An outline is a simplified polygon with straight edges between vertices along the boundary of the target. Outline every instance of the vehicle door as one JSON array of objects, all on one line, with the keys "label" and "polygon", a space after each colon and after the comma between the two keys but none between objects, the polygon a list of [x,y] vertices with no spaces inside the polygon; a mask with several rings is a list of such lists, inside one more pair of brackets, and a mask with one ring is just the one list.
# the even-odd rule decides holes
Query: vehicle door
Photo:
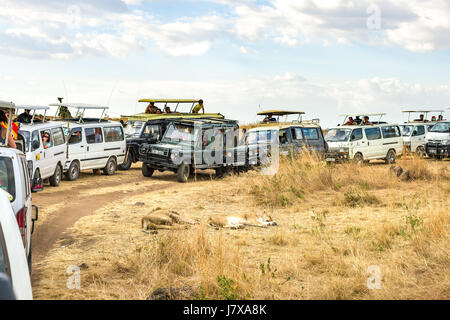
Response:
[{"label": "vehicle door", "polygon": [[[117,164],[119,165],[123,163],[125,159],[126,142],[125,142],[123,129],[121,125],[112,126],[104,127],[103,129],[105,142],[103,151],[104,151],[105,156],[109,157],[114,156],[117,158]],[[106,161],[105,164],[106,166]]]},{"label": "vehicle door", "polygon": [[294,150],[296,152],[301,152],[305,147],[306,149],[305,141],[303,136],[303,132],[301,127],[292,127],[291,130],[291,135],[293,140]]},{"label": "vehicle door", "polygon": [[67,148],[66,139],[62,127],[51,128],[54,146],[53,145],[54,150],[53,153],[54,157],[53,162],[54,172],[57,164],[60,163],[64,165],[66,160]]},{"label": "vehicle door", "polygon": [[80,169],[83,170],[86,164],[85,160],[86,156],[86,150],[87,150],[85,137],[84,137],[82,127],[75,127],[70,130],[68,137],[68,159],[71,161],[76,160],[80,160]]},{"label": "vehicle door", "polygon": [[290,130],[288,129],[280,129],[279,132],[280,153],[280,155],[289,155],[289,153],[293,151],[292,137],[290,134]]},{"label": "vehicle door", "polygon": [[318,128],[304,128],[306,127],[302,128],[304,138],[307,146],[310,151],[320,152],[324,152],[325,146],[324,147],[323,137],[321,133]]},{"label": "vehicle door", "polygon": [[395,153],[400,153],[402,152],[403,142],[400,129],[398,126],[382,126],[381,129],[383,137],[383,146],[386,153],[386,155],[389,150],[389,149],[393,149],[397,152]]},{"label": "vehicle door", "polygon": [[384,157],[386,154],[388,149],[387,148],[385,153],[384,151],[383,144],[383,140],[381,135],[381,131],[379,127],[367,127],[369,128],[364,128],[364,131],[367,138],[367,159],[375,159]]},{"label": "vehicle door", "polygon": [[85,164],[85,169],[96,169],[105,167],[108,160],[108,156],[104,152],[105,147],[103,135],[103,131],[101,126],[97,126],[95,127],[89,127],[84,129],[85,137],[87,144],[86,152],[86,156],[84,160]]},{"label": "vehicle door", "polygon": [[46,149],[44,145],[40,154],[41,154],[41,166],[42,164],[41,171],[41,176],[44,180],[50,177],[54,174],[54,152],[52,135],[51,130],[41,130],[40,133],[40,138],[43,145],[43,138],[45,134],[48,134],[50,138],[47,143],[47,147]]},{"label": "vehicle door", "polygon": [[417,147],[421,146],[425,144],[425,136],[426,134],[425,129],[425,125],[415,125],[411,137],[411,151],[415,152],[417,148]]},{"label": "vehicle door", "polygon": [[364,140],[363,129],[361,128],[357,128],[352,131],[350,138],[349,153],[350,158],[353,159],[354,155],[358,152],[362,154],[364,158],[366,158],[368,151],[368,144],[366,140],[365,138]]},{"label": "vehicle door", "polygon": [[26,226],[25,234],[26,248],[27,257],[31,249],[32,225],[33,224],[32,219],[32,199],[31,192],[29,175],[27,167],[26,159],[24,157],[20,157],[19,162],[20,160],[20,174],[23,180],[21,181],[20,186],[21,192],[23,196],[23,209],[25,214]]}]

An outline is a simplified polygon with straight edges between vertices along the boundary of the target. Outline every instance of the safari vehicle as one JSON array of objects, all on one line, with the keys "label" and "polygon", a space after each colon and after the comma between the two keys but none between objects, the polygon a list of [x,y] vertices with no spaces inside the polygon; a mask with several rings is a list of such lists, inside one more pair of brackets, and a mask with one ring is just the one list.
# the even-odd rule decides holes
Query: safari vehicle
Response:
[{"label": "safari vehicle", "polygon": [[[11,208],[16,218],[20,231],[23,244],[28,261],[30,271],[31,271],[32,251],[32,235],[34,228],[34,223],[38,217],[38,208],[32,205],[32,201],[31,184],[25,154],[20,150],[7,147],[6,142],[0,140],[0,189],[8,193]],[[10,103],[0,102],[0,109],[9,113],[6,136],[11,135],[12,121],[12,116],[13,112],[16,108],[14,104]],[[3,214],[3,210],[0,212]]]},{"label": "safari vehicle", "polygon": [[[59,186],[63,176],[63,167],[65,163],[67,155],[67,151],[66,138],[64,132],[64,123],[60,122],[46,122],[45,117],[46,112],[50,109],[49,107],[33,106],[21,106],[17,109],[27,109],[32,111],[33,113],[30,123],[23,123],[19,124],[19,133],[25,138],[24,151],[26,154],[30,177],[32,178],[32,191],[38,191],[43,189],[43,181],[48,180],[51,186]],[[36,111],[44,111],[44,117],[35,123],[35,115]],[[43,137],[48,135],[50,137],[44,146]]]},{"label": "safari vehicle", "polygon": [[[197,118],[201,119],[205,118],[218,119],[224,119],[224,116],[219,113],[199,113],[197,114],[193,113],[194,106],[199,103],[199,100],[191,99],[141,99],[137,102],[149,104],[152,103],[157,107],[161,110],[161,113],[141,113],[131,116],[122,115],[121,117],[127,118],[129,122],[130,121],[143,121],[145,122],[149,120],[160,119],[176,119],[181,117],[183,118],[188,117],[192,119]],[[170,109],[170,113],[163,113],[167,107]],[[157,106],[161,104],[161,109]],[[182,107],[182,110],[179,108]]]},{"label": "safari vehicle", "polygon": [[[139,158],[139,148],[142,143],[146,143],[153,144],[159,142],[165,132],[167,125],[172,121],[176,119],[224,119],[224,116],[218,113],[193,114],[192,110],[199,101],[191,99],[143,99],[138,102],[153,103],[157,106],[163,103],[163,112],[167,106],[174,112],[168,113],[153,114],[143,113],[131,116],[121,116],[128,119],[124,128],[127,142],[127,153],[125,161],[123,165],[119,166],[119,170],[128,170],[132,164],[138,162]],[[188,105],[190,109],[180,112],[178,111],[180,106]]]},{"label": "safari vehicle", "polygon": [[32,300],[32,290],[30,276],[30,272],[26,255],[23,246],[22,239],[13,210],[10,203],[10,199],[11,195],[0,189],[0,278],[0,300],[5,299]]},{"label": "safari vehicle", "polygon": [[450,121],[442,121],[436,123],[433,128],[429,130],[426,136],[426,142],[425,151],[428,156],[438,159],[441,159],[450,157]]},{"label": "safari vehicle", "polygon": [[[248,148],[248,161],[250,166],[265,164],[260,161],[265,159],[259,152],[267,147],[269,154],[271,147],[274,143],[280,147],[280,155],[292,155],[301,153],[304,149],[316,152],[320,154],[325,154],[327,150],[327,146],[318,119],[308,120],[302,120],[302,116],[306,113],[299,111],[268,110],[257,113],[260,116],[267,116],[260,124],[254,125],[248,130],[245,138],[245,142]],[[288,121],[288,117],[293,115],[298,117],[292,121]],[[280,121],[281,116],[285,119]]]},{"label": "safari vehicle", "polygon": [[[421,157],[425,155],[426,136],[429,131],[436,123],[437,116],[432,114],[442,115],[443,111],[441,110],[408,110],[402,112],[408,114],[408,121],[402,126],[402,134],[405,148],[407,153],[414,153]],[[411,120],[411,114],[416,114],[420,114],[423,119],[419,119]],[[429,114],[431,114],[431,120],[427,119]]]},{"label": "safari vehicle", "polygon": [[[60,103],[49,105],[57,107],[57,118],[67,123],[65,127],[67,137],[67,156],[63,168],[66,178],[71,181],[77,180],[81,170],[87,170],[91,169],[95,171],[102,169],[105,175],[114,175],[118,166],[124,163],[126,152],[126,143],[123,128],[121,123],[104,120],[103,117],[108,107],[91,105],[76,103]],[[84,117],[86,111],[91,112],[102,111],[100,118],[90,118]],[[71,118],[69,108],[76,110],[76,116]]]},{"label": "safari vehicle", "polygon": [[151,177],[155,170],[162,171],[172,171],[177,174],[178,182],[186,182],[191,174],[197,170],[215,169],[217,175],[220,176],[229,169],[245,166],[245,158],[237,157],[236,150],[238,143],[238,139],[237,135],[239,128],[237,122],[232,120],[192,119],[179,119],[170,123],[160,143],[152,144],[145,143],[141,145],[139,152],[139,158],[143,163],[142,168],[142,172],[145,177]]},{"label": "safari vehicle", "polygon": [[[397,124],[390,124],[380,121],[385,114],[383,113],[375,113],[371,114],[349,114],[341,115],[345,117],[343,124],[335,128],[328,129],[325,138],[329,148],[326,158],[327,162],[337,162],[347,160],[352,160],[359,164],[373,160],[381,159],[388,163],[395,163],[397,155],[401,155],[403,147],[403,141],[400,128]],[[379,116],[379,120],[365,125],[364,123],[350,125],[346,124],[347,118],[353,117],[358,118],[366,117]]]}]

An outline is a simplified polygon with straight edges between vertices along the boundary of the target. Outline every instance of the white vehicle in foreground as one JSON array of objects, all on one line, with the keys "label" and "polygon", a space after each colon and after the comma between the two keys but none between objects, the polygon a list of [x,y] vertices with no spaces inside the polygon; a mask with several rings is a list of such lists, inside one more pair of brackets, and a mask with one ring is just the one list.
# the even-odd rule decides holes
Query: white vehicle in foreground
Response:
[{"label": "white vehicle in foreground", "polygon": [[[102,119],[108,107],[79,104],[59,103],[61,104],[52,104],[49,106],[57,106],[59,111],[61,107],[77,109],[76,118],[60,120],[63,121],[68,121],[67,132],[68,150],[63,169],[67,179],[71,181],[77,180],[81,170],[103,170],[105,175],[114,175],[118,166],[124,163],[126,154],[126,142],[124,132],[121,123],[108,121]],[[102,110],[102,114],[100,118],[85,118],[83,114],[87,111],[94,111],[96,110]]]},{"label": "white vehicle in foreground", "polygon": [[[66,138],[64,132],[64,123],[60,122],[46,122],[45,118],[39,122],[34,122],[34,113],[33,118],[29,124],[20,124],[19,132],[25,139],[25,148],[24,152],[26,153],[28,166],[32,180],[32,191],[38,191],[43,189],[43,181],[48,179],[51,186],[59,186],[63,175],[63,167],[66,161],[67,155],[67,149]],[[49,107],[24,106],[19,107],[35,111],[40,110],[48,111]],[[50,137],[44,146],[43,139],[44,135]]]},{"label": "white vehicle in foreground", "polygon": [[345,124],[348,117],[356,117],[357,120],[362,117],[377,116],[383,117],[385,114],[377,114],[351,114],[345,115],[344,125],[329,129],[326,133],[325,139],[328,144],[328,151],[326,159],[329,162],[336,162],[344,160],[352,160],[359,164],[373,160],[383,160],[387,163],[395,163],[397,155],[401,155],[403,147],[403,141],[399,125],[380,122],[371,122],[365,125],[361,122],[350,125]]},{"label": "white vehicle in foreground", "polygon": [[10,203],[11,195],[0,189],[0,275],[4,276],[8,279],[1,279],[4,281],[8,281],[12,288],[16,299],[21,300],[32,300],[32,290],[29,270],[27,260],[20,233],[15,216]]},{"label": "white vehicle in foreground", "polygon": [[450,122],[448,121],[437,122],[433,127],[427,134],[426,138],[427,142],[425,150],[428,156],[433,157],[439,159],[446,158],[450,157]]},{"label": "white vehicle in foreground", "polygon": [[[425,153],[426,136],[429,131],[436,123],[437,118],[433,115],[428,121],[428,114],[432,114],[434,113],[442,115],[443,111],[441,110],[409,110],[402,113],[408,113],[408,121],[402,125],[402,134],[405,148],[407,152],[416,153],[419,157],[423,157]],[[412,120],[410,119],[411,115],[416,113],[420,114],[419,119]]]},{"label": "white vehicle in foreground", "polygon": [[[38,217],[38,208],[32,204],[31,184],[25,154],[19,150],[6,147],[5,143],[0,141],[0,189],[8,192],[11,197],[10,201],[10,205],[16,217],[16,224],[18,224],[24,248],[28,259],[29,268],[31,271],[32,253],[32,235],[34,228],[34,223]],[[7,104],[0,102],[0,109],[5,110],[10,113],[7,131],[8,136],[10,134],[12,111],[16,107],[12,104]]]}]

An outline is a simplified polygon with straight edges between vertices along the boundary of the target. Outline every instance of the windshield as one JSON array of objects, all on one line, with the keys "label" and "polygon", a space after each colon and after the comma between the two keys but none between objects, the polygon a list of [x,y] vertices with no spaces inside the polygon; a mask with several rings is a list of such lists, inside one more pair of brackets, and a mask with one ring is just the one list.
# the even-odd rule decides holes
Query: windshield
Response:
[{"label": "windshield", "polygon": [[25,152],[29,152],[30,146],[30,132],[26,131],[19,131],[19,134],[23,136],[25,140]]},{"label": "windshield", "polygon": [[337,128],[333,129],[328,130],[325,136],[325,140],[327,141],[334,142],[344,142],[348,141],[350,137],[351,129]]},{"label": "windshield", "polygon": [[15,198],[15,187],[14,170],[12,161],[10,158],[2,157],[0,155],[0,189],[2,189],[9,193],[13,198],[14,200]]},{"label": "windshield", "polygon": [[431,132],[449,133],[450,131],[450,122],[440,122],[435,124],[430,131]]},{"label": "windshield", "polygon": [[194,140],[194,127],[192,126],[183,125],[179,124],[170,124],[161,142],[170,143],[189,142],[193,142]]},{"label": "windshield", "polygon": [[258,131],[252,131],[248,133],[247,139],[247,143],[250,144],[256,144],[259,142],[265,142],[270,141],[274,138],[278,137],[278,131],[276,130],[262,130]]},{"label": "windshield", "polygon": [[404,125],[406,126],[402,126],[402,135],[405,136],[410,136],[413,130],[413,126],[411,125]]},{"label": "windshield", "polygon": [[126,126],[124,129],[124,131],[126,138],[139,138],[140,136],[141,130],[145,122],[143,121],[128,121]]}]

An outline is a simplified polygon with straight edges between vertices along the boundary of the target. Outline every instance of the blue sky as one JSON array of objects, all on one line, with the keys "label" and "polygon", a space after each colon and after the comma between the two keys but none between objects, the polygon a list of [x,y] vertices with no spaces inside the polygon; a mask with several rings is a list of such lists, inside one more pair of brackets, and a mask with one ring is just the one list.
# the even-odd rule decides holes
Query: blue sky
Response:
[{"label": "blue sky", "polygon": [[388,112],[388,120],[402,121],[401,109],[415,107],[446,108],[450,106],[450,8],[448,1],[414,1],[280,0],[255,1],[249,0],[156,1],[142,0],[45,0],[38,2],[31,0],[0,0],[0,100],[11,100],[19,104],[47,104],[55,101],[57,96],[64,96],[73,102],[109,104],[112,115],[134,113],[142,110],[136,101],[142,97],[169,98],[203,98],[208,109],[245,122],[254,121],[259,108],[301,109],[307,112],[307,118],[321,118],[325,127],[338,123],[338,114],[346,112],[379,111]]}]

